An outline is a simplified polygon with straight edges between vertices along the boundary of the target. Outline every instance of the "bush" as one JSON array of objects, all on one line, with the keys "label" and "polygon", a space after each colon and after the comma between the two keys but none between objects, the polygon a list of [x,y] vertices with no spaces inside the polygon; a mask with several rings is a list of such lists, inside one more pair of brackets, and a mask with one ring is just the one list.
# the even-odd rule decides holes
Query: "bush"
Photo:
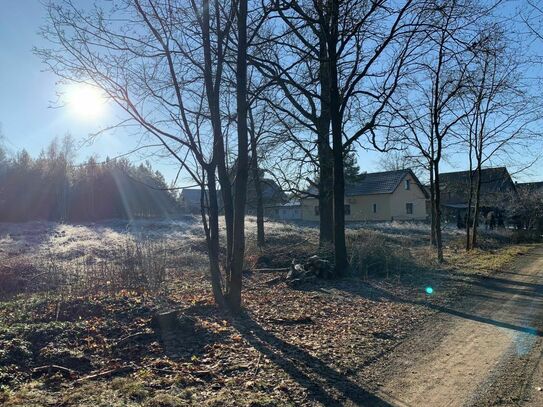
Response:
[{"label": "bush", "polygon": [[9,263],[0,265],[0,296],[13,295],[30,290],[34,278],[38,276],[39,272],[35,266],[25,261],[12,261]]},{"label": "bush", "polygon": [[384,277],[388,277],[392,274],[401,274],[408,267],[412,266],[414,262],[409,250],[400,246],[391,244],[388,242],[384,235],[376,233],[366,233],[362,234],[358,233],[349,239],[349,247],[351,270],[353,274],[366,278],[372,275]]},{"label": "bush", "polygon": [[515,244],[528,243],[537,243],[543,241],[543,236],[541,231],[533,230],[514,230],[511,236],[511,243]]}]

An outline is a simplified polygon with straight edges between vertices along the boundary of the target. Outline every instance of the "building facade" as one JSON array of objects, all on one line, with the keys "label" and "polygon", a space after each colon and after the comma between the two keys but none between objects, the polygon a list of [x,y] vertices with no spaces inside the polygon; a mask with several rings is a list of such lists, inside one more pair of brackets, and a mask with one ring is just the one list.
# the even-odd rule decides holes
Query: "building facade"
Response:
[{"label": "building facade", "polygon": [[[365,174],[358,183],[346,186],[345,197],[345,220],[354,222],[369,221],[415,220],[419,221],[427,219],[426,203],[427,197],[426,191],[414,173],[409,169],[392,171]],[[318,198],[304,198],[301,203],[302,220],[319,221],[319,213]]]}]

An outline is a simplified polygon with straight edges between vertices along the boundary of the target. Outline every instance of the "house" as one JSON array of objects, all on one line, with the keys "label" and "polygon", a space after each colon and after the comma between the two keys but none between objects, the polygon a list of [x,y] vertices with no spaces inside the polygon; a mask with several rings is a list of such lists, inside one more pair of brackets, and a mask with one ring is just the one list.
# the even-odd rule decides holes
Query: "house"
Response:
[{"label": "house", "polygon": [[298,201],[292,201],[284,204],[274,205],[269,205],[265,206],[265,216],[273,219],[284,220],[301,220],[302,214],[302,204]]},{"label": "house", "polygon": [[[411,169],[391,171],[363,174],[358,182],[345,186],[345,221],[380,221],[403,220],[427,220],[426,206],[427,194],[424,188]],[[319,213],[318,198],[304,198],[302,202],[302,220],[319,221]]]},{"label": "house", "polygon": [[543,193],[543,181],[538,181],[540,182],[535,182],[517,183],[515,184],[517,189],[517,190],[522,191],[539,193]]},{"label": "house", "polygon": [[[287,201],[285,193],[275,181],[264,178],[261,182],[262,197],[264,206],[270,206],[281,205]],[[185,213],[200,213],[201,189],[199,188],[182,188],[180,195],[181,205]],[[254,187],[254,183],[250,180],[247,187],[247,192],[246,213],[252,215],[256,214],[257,201],[256,196],[256,191]],[[220,190],[217,191],[219,209],[222,214],[223,208],[223,202]]]},{"label": "house", "polygon": [[201,188],[184,188],[181,190],[180,197],[181,205],[183,212],[188,213],[200,213],[201,203]]},{"label": "house", "polygon": [[[276,206],[281,205],[287,202],[287,198],[281,187],[272,179],[261,177],[260,182],[262,196],[262,200],[265,207],[270,206]],[[253,179],[249,178],[247,186],[247,192],[246,213],[252,215],[256,214],[257,202],[257,197],[256,190]]]},{"label": "house", "polygon": [[[506,167],[495,167],[481,169],[480,208],[480,212],[483,217],[491,211],[503,214],[509,204],[516,193],[516,187]],[[446,220],[457,222],[459,226],[464,223],[469,201],[470,179],[470,171],[460,171],[440,174],[440,191],[441,205],[443,209],[443,215]],[[472,172],[474,189],[478,181],[478,177],[476,172]]]}]

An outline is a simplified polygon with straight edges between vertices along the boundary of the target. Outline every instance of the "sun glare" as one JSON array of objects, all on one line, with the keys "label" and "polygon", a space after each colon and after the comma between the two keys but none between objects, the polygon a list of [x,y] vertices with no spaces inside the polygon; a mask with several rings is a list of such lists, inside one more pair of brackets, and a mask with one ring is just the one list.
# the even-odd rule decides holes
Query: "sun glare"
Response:
[{"label": "sun glare", "polygon": [[80,119],[95,119],[101,116],[105,110],[106,99],[103,93],[98,88],[83,84],[75,84],[68,90],[66,95],[67,99],[67,104],[71,112]]}]

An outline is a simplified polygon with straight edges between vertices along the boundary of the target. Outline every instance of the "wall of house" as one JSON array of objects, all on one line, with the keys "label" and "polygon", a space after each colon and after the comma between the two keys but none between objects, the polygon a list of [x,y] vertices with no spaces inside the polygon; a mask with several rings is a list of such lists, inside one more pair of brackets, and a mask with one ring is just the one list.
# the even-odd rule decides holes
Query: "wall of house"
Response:
[{"label": "wall of house", "polygon": [[[423,220],[427,218],[426,203],[426,198],[423,192],[410,175],[407,175],[398,186],[391,196],[392,196],[391,203],[391,216],[396,220]],[[406,212],[406,203],[413,203],[413,212],[410,216]],[[410,180],[410,190],[405,190],[404,185],[405,178]]]},{"label": "wall of house", "polygon": [[[411,175],[407,175],[392,194],[377,194],[346,197],[345,204],[350,206],[351,214],[345,216],[346,221],[379,221],[402,220],[424,220],[427,218],[426,205],[426,199],[424,193],[420,188]],[[315,207],[318,206],[318,200],[314,198],[302,199],[302,219],[310,221],[319,221],[319,216],[315,214]],[[407,214],[406,212],[406,203],[413,203],[413,214]],[[410,189],[405,191],[404,182],[406,178],[410,180]],[[377,204],[377,211],[373,213],[373,205]]]},{"label": "wall of house", "polygon": [[[346,221],[385,221],[391,219],[390,202],[391,194],[373,194],[371,195],[365,195],[353,197],[346,197],[345,203],[351,206],[351,216],[346,216]],[[374,203],[376,206],[376,212],[373,212]]]},{"label": "wall of house", "polygon": [[318,200],[314,198],[307,198],[301,200],[301,217],[303,220],[314,221],[319,221],[319,216],[315,214],[314,210],[315,206],[318,206]]},{"label": "wall of house", "polygon": [[[345,205],[350,205],[350,215],[346,214],[345,219],[348,221],[378,221],[389,220],[391,219],[390,208],[390,202],[391,194],[373,194],[375,195],[354,196],[345,198]],[[302,219],[310,221],[319,221],[319,216],[315,214],[315,207],[318,206],[318,200],[314,198],[308,198],[303,200],[302,201]],[[374,202],[377,206],[377,211],[373,214],[373,206]]]}]

